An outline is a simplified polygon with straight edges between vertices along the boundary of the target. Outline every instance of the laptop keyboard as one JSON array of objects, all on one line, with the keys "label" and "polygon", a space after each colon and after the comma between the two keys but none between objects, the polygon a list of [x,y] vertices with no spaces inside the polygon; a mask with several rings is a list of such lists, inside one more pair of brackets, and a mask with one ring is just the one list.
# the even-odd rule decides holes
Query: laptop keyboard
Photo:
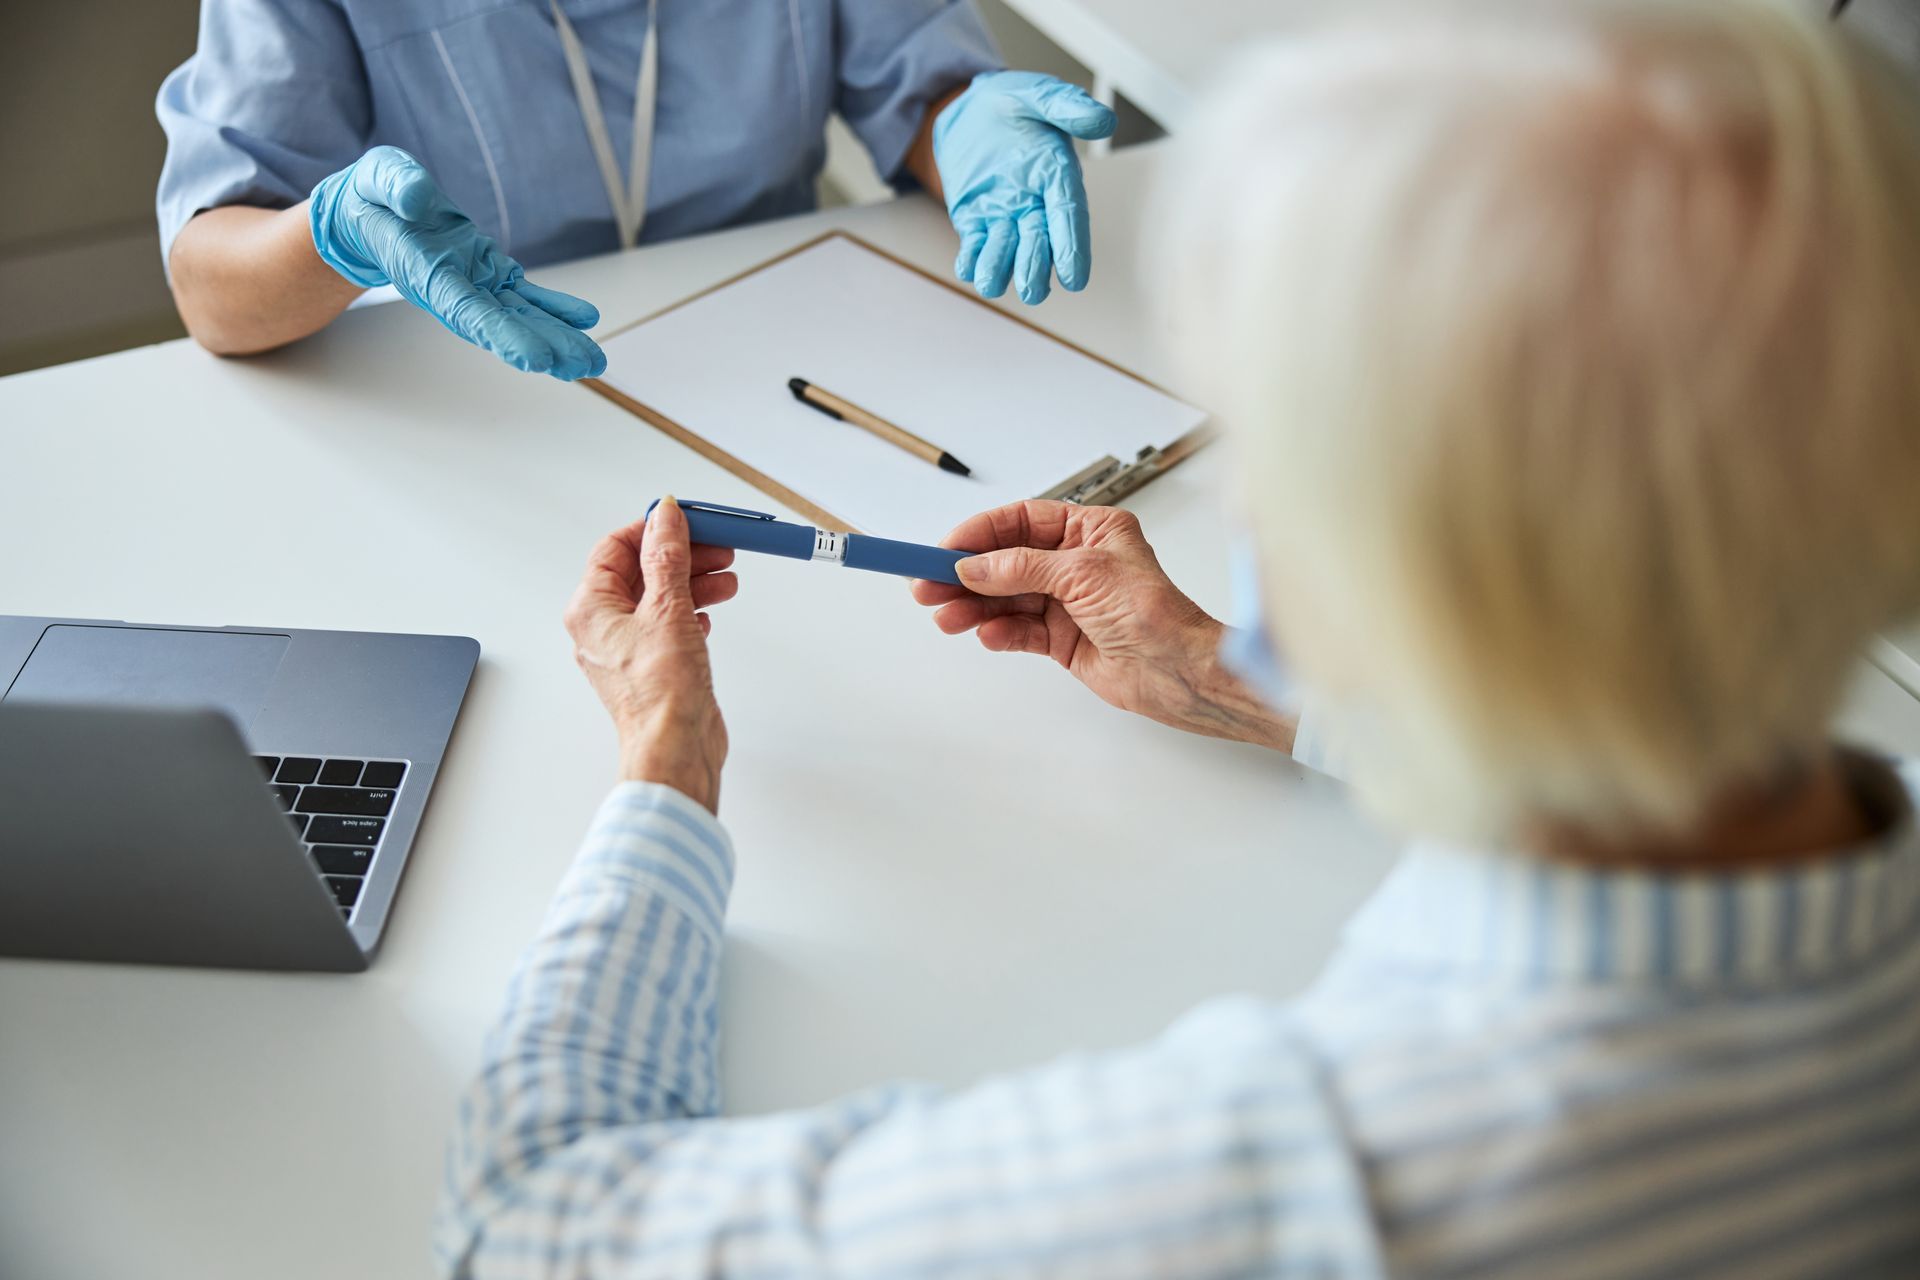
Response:
[{"label": "laptop keyboard", "polygon": [[351,919],[407,771],[406,762],[295,756],[255,756],[265,776],[345,917]]}]

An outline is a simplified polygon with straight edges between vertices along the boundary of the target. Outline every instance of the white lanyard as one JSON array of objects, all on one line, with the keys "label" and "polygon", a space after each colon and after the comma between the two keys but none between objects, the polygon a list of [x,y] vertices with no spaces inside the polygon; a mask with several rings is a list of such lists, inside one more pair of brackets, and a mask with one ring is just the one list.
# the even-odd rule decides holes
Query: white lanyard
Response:
[{"label": "white lanyard", "polygon": [[657,90],[657,53],[656,0],[648,0],[647,24],[635,94],[634,116],[627,184],[623,189],[601,106],[583,46],[557,0],[549,0],[581,114],[612,206],[622,248],[632,248],[637,242],[646,213]]}]

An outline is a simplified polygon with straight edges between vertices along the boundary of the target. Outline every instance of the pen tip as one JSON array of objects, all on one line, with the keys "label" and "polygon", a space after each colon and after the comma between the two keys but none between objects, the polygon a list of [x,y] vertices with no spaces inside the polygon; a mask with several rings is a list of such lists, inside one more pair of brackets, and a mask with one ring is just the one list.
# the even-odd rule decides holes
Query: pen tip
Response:
[{"label": "pen tip", "polygon": [[791,377],[787,384],[790,391],[796,398],[802,397],[809,385],[806,380],[796,377]]},{"label": "pen tip", "polygon": [[943,451],[937,461],[941,469],[963,476],[971,476],[970,468],[949,453]]}]

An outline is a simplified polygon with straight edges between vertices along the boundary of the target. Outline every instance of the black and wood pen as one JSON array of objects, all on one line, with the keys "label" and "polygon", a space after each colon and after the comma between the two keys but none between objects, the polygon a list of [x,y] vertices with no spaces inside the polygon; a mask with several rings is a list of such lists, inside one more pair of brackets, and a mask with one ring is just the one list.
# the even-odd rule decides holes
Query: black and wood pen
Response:
[{"label": "black and wood pen", "polygon": [[876,415],[801,378],[789,378],[788,387],[796,400],[822,413],[861,428],[949,472],[963,476],[970,476],[970,469],[947,451]]}]

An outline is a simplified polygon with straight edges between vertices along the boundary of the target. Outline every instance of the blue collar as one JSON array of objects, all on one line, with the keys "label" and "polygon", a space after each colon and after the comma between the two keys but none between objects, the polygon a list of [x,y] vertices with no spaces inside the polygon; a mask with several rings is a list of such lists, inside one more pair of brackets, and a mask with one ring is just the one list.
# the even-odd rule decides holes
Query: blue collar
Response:
[{"label": "blue collar", "polygon": [[1920,930],[1920,838],[1914,820],[1920,777],[1918,768],[1903,772],[1891,798],[1897,814],[1883,835],[1857,848],[1775,869],[1721,873],[1595,870],[1520,856],[1475,852],[1434,843],[1417,843],[1346,928],[1346,955],[1357,960],[1412,965],[1459,975],[1527,984],[1641,982],[1696,988],[1775,987],[1807,981],[1859,966]]}]

